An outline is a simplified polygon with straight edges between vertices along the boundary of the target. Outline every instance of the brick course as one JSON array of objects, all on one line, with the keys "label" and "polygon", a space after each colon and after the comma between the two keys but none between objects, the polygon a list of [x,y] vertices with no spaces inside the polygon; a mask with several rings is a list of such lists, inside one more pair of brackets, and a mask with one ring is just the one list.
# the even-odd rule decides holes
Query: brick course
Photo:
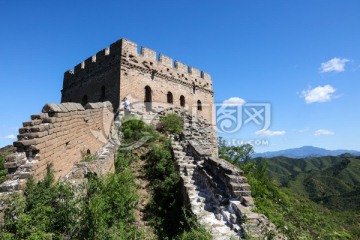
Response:
[{"label": "brick course", "polygon": [[[19,129],[18,141],[14,141],[14,146],[17,147],[17,152],[7,157],[7,162],[4,166],[10,170],[7,178],[11,183],[18,182],[19,184],[13,186],[13,191],[24,186],[23,181],[31,175],[37,180],[41,180],[46,172],[46,166],[52,163],[56,180],[63,177],[71,170],[75,163],[81,161],[83,153],[90,152],[92,155],[108,142],[113,121],[113,109],[110,102],[104,102],[102,103],[89,103],[84,107],[78,103],[46,104],[43,108],[41,114],[32,115],[31,120],[23,123],[23,127]],[[0,188],[0,190],[8,190],[6,181]],[[55,123],[47,123],[50,121]]]}]

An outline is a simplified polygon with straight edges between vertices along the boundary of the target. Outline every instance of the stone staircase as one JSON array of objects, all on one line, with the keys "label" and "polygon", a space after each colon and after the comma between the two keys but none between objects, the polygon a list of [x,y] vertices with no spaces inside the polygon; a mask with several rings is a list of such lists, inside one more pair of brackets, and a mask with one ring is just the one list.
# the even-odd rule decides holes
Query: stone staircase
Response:
[{"label": "stone staircase", "polygon": [[[246,177],[242,176],[242,171],[237,169],[233,172],[225,174],[220,171],[216,172],[221,178],[225,178],[229,186],[222,186],[220,181],[204,166],[209,164],[210,159],[195,159],[187,150],[189,143],[182,141],[173,140],[172,147],[174,156],[183,182],[184,189],[184,200],[198,220],[212,235],[214,240],[239,239],[243,239],[250,236],[259,239],[270,239],[268,236],[271,231],[277,235],[271,239],[285,239],[276,232],[276,227],[267,219],[265,215],[253,212],[254,204],[252,199],[250,186],[247,182]],[[220,191],[226,188],[230,188],[232,193]],[[229,164],[221,159],[223,165]],[[230,165],[228,169],[234,166]]]},{"label": "stone staircase", "polygon": [[174,142],[173,147],[173,151],[180,173],[182,179],[189,199],[188,200],[190,204],[192,213],[196,216],[200,223],[210,231],[214,239],[224,240],[227,239],[239,239],[244,236],[241,232],[241,228],[231,204],[227,206],[221,206],[214,201],[211,194],[202,182],[198,171],[201,163],[197,163],[192,156],[187,156],[182,145],[178,142]]},{"label": "stone staircase", "polygon": [[[134,106],[131,112],[131,116],[136,116],[144,121],[148,123],[156,123],[160,117],[164,116],[168,113],[176,113],[184,120],[184,129],[181,136],[172,137],[172,145],[173,155],[177,165],[183,184],[183,199],[185,203],[203,226],[209,230],[215,240],[236,239],[242,239],[250,237],[257,239],[286,239],[277,233],[276,228],[266,217],[265,215],[253,212],[254,204],[251,194],[251,188],[241,170],[224,160],[212,156],[217,155],[217,146],[213,127],[200,118],[194,120],[193,116],[182,109],[174,108],[165,108],[159,107],[153,111],[147,112],[141,107],[137,108]],[[270,232],[275,233],[275,236],[269,237]]]}]

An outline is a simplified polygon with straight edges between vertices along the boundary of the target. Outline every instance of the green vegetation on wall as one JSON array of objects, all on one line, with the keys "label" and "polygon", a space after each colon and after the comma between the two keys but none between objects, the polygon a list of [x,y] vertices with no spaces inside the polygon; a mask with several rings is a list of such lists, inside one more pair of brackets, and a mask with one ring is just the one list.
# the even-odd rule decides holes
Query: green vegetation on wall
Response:
[{"label": "green vegetation on wall", "polygon": [[[27,183],[24,196],[15,194],[7,202],[8,207],[5,212],[4,224],[0,227],[0,239],[37,239],[97,239],[149,239],[137,221],[135,215],[135,210],[139,200],[138,190],[134,173],[133,161],[145,161],[145,174],[148,181],[151,198],[145,209],[146,218],[153,229],[155,239],[197,239],[204,240],[211,239],[210,235],[193,217],[185,215],[186,211],[183,207],[180,196],[180,178],[171,154],[171,142],[167,137],[155,131],[154,127],[146,125],[141,120],[133,119],[126,119],[122,126],[123,143],[126,147],[120,147],[115,162],[116,172],[100,177],[90,174],[87,179],[84,194],[80,194],[67,184],[54,181],[54,177],[50,165],[44,179],[37,183],[30,178]],[[142,140],[146,136],[146,140],[140,149],[131,149],[127,147],[137,141]]]},{"label": "green vegetation on wall", "polygon": [[183,126],[183,122],[181,118],[176,114],[174,113],[170,113],[172,114],[168,114],[160,119],[160,122],[157,127],[158,130],[168,132],[174,134],[179,134],[182,132]]},{"label": "green vegetation on wall", "polygon": [[14,147],[9,145],[10,146],[3,147],[5,148],[0,148],[0,184],[6,180],[6,175],[8,172],[8,171],[4,166],[6,156],[9,155],[15,151],[15,149]]}]

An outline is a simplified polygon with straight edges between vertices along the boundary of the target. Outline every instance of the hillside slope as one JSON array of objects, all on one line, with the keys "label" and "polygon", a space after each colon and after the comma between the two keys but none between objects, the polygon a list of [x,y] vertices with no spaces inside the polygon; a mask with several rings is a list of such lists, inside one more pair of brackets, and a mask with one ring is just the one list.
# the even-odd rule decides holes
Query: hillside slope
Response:
[{"label": "hillside slope", "polygon": [[267,174],[282,186],[287,188],[293,192],[310,199],[315,202],[320,203],[332,209],[351,210],[355,209],[360,210],[360,157],[348,154],[344,154],[339,156],[331,156],[311,158],[301,159],[296,159],[284,157],[264,158],[256,158],[252,160],[259,164],[267,163]]}]

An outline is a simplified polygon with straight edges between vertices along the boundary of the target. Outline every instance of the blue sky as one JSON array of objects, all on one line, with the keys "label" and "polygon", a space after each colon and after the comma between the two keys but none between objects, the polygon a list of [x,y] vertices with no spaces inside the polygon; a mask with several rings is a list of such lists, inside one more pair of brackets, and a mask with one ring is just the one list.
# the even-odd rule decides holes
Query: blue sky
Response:
[{"label": "blue sky", "polygon": [[0,1],[0,83],[0,146],[12,143],[22,122],[28,120],[31,114],[39,113],[46,102],[60,102],[63,73],[90,56],[122,37],[126,38],[190,65],[210,73],[213,80],[216,102],[220,103],[231,98],[239,98],[248,103],[271,103],[271,124],[269,129],[262,131],[257,126],[245,125],[236,133],[222,136],[239,141],[254,140],[268,141],[255,147],[258,152],[310,145],[332,149],[351,149],[360,150],[360,126],[359,93],[360,81],[360,2],[355,0],[337,1],[284,0],[220,1],[144,1],[62,1]]}]

